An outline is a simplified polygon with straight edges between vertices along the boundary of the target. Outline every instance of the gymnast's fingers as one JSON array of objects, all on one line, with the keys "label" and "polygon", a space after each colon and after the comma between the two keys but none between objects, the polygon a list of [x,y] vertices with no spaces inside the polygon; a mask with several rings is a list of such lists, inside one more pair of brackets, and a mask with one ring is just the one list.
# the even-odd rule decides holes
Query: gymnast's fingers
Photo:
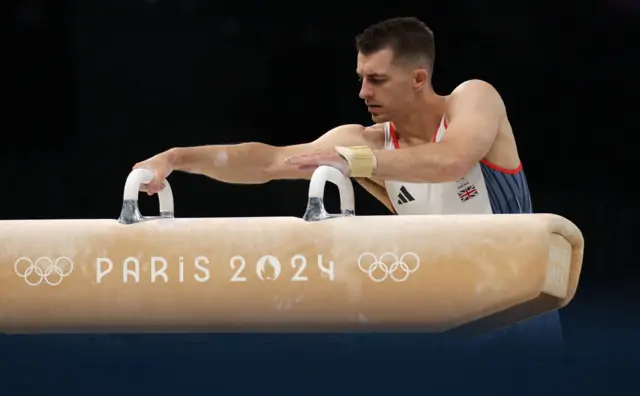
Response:
[{"label": "gymnast's fingers", "polygon": [[156,176],[149,184],[143,185],[141,186],[140,190],[142,191],[146,191],[148,195],[152,195],[157,193],[164,189],[165,185],[164,180],[160,179]]},{"label": "gymnast's fingers", "polygon": [[160,154],[138,163],[133,166],[133,169],[144,169],[149,170],[154,173],[154,178],[148,183],[140,186],[140,191],[145,191],[149,195],[156,194],[165,188],[165,180],[171,172],[171,168],[165,155]]},{"label": "gymnast's fingers", "polygon": [[141,185],[139,190],[142,191],[147,192],[148,195],[152,195],[158,192],[164,188],[163,181],[164,183],[164,176],[159,172],[151,161],[147,161],[136,164],[132,169],[146,169],[152,171],[155,177],[148,183]]}]

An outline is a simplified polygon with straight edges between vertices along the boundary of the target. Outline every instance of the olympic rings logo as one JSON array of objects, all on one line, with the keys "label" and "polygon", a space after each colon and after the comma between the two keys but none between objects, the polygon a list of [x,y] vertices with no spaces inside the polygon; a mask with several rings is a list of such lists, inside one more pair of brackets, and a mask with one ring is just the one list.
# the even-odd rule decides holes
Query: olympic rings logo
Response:
[{"label": "olympic rings logo", "polygon": [[[358,266],[360,270],[368,275],[373,282],[382,282],[389,278],[396,282],[403,282],[407,280],[411,274],[417,271],[420,265],[420,260],[417,254],[409,252],[404,254],[399,259],[394,253],[384,253],[378,259],[373,253],[364,253],[359,256],[358,261]],[[414,258],[409,263],[405,262],[406,257]]]},{"label": "olympic rings logo", "polygon": [[[44,282],[52,286],[56,286],[60,284],[64,278],[71,274],[74,266],[72,260],[68,257],[62,256],[54,260],[48,257],[41,257],[33,261],[27,257],[21,257],[14,262],[14,270],[17,275],[25,280],[26,283],[31,286],[36,286]],[[26,263],[26,268],[22,268]]]}]

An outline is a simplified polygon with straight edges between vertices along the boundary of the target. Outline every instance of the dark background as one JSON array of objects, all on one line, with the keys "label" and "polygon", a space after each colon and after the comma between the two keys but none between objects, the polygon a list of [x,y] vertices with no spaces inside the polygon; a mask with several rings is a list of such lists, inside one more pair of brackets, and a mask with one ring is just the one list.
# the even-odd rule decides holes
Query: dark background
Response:
[{"label": "dark background", "polygon": [[[369,117],[357,94],[359,87],[355,74],[354,36],[370,24],[391,16],[418,16],[435,31],[437,52],[433,86],[444,95],[465,79],[478,78],[491,82],[504,97],[530,184],[535,211],[557,213],[575,222],[585,234],[586,247],[582,278],[575,301],[562,312],[566,337],[576,363],[595,362],[594,375],[584,374],[583,380],[603,377],[610,365],[637,366],[632,353],[639,350],[640,306],[636,291],[635,206],[637,201],[635,167],[636,153],[633,75],[639,63],[632,48],[632,25],[638,21],[640,3],[634,0],[601,2],[474,1],[470,0],[373,3],[351,3],[176,0],[85,0],[65,1],[23,0],[12,3],[10,40],[4,53],[6,111],[0,159],[4,174],[0,219],[75,218],[117,218],[125,179],[133,164],[170,147],[257,141],[278,145],[307,142],[340,123],[368,123]],[[59,385],[74,378],[88,381],[83,393],[173,392],[177,390],[237,394],[262,392],[253,380],[283,375],[275,358],[261,358],[262,368],[223,387],[232,378],[218,370],[222,366],[240,375],[249,363],[256,365],[256,351],[286,350],[290,359],[301,359],[314,348],[311,341],[292,337],[264,342],[248,337],[227,343],[226,356],[235,356],[234,364],[207,368],[222,352],[207,336],[180,337],[112,336],[0,337],[0,368],[0,384],[21,384],[1,395],[20,395],[54,388],[71,394],[79,389]],[[171,175],[178,217],[302,216],[305,207],[307,182],[274,182],[258,186],[229,185],[192,175]],[[383,384],[390,367],[407,368],[410,345],[397,347],[406,355],[375,355],[381,363],[367,373],[368,384]],[[324,350],[344,365],[376,349],[338,337]],[[357,210],[360,215],[387,213],[383,207],[357,187]],[[420,381],[426,369],[413,366],[417,372],[401,371],[411,379]],[[283,393],[297,389],[294,380],[280,378]],[[158,210],[154,199],[145,198],[141,204],[145,212]],[[201,388],[203,381],[217,384],[215,388]],[[321,394],[335,393],[344,388],[329,388]],[[326,356],[313,358],[317,365],[330,357]],[[332,378],[315,379],[327,385]],[[127,381],[138,381],[137,389]]]}]

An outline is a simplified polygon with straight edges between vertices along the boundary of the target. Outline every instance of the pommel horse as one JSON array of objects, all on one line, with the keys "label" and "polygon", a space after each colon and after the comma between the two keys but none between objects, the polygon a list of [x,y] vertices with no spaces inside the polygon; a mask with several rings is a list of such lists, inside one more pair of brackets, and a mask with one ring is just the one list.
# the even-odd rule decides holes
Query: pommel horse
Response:
[{"label": "pommel horse", "polygon": [[[120,219],[76,220],[0,220],[0,333],[150,332],[353,331],[413,331],[441,333],[476,325],[483,331],[495,329],[568,305],[576,292],[582,264],[584,241],[581,232],[571,221],[554,214],[506,215],[355,216],[353,183],[332,167],[319,167],[310,180],[307,208],[303,218],[287,217],[229,218],[174,218],[173,192],[169,184],[158,194],[160,217],[143,217],[138,208],[139,187],[151,180],[152,172],[140,169],[131,172],[126,180]],[[327,180],[339,187],[341,214],[328,214],[323,204],[324,190]]]}]

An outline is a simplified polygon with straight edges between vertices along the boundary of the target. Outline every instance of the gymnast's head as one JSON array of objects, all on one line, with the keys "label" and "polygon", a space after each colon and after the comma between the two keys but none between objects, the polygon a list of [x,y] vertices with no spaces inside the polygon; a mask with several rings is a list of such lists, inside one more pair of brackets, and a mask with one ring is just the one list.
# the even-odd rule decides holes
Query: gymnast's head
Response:
[{"label": "gymnast's head", "polygon": [[356,39],[357,59],[357,73],[361,81],[360,96],[365,102],[374,122],[385,122],[401,116],[415,107],[419,96],[432,93],[431,78],[435,56],[434,33],[421,21],[413,17],[392,18],[367,27]]}]

